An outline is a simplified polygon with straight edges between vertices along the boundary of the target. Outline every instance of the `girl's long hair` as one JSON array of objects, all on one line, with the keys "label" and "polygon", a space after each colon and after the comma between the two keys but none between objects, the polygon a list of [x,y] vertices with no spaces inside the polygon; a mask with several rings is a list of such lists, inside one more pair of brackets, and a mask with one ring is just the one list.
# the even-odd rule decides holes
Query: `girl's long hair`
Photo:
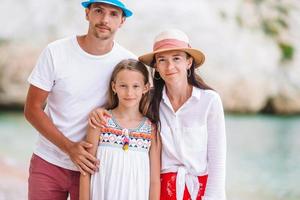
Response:
[{"label": "girl's long hair", "polygon": [[[144,85],[149,84],[149,72],[147,68],[144,64],[137,60],[133,59],[125,59],[118,63],[114,69],[111,76],[109,89],[108,92],[108,100],[105,106],[103,106],[107,109],[113,109],[117,107],[119,103],[119,100],[117,96],[113,91],[112,88],[112,84],[115,80],[118,73],[123,70],[127,70],[136,71],[142,74],[144,78]],[[155,123],[155,120],[153,120],[151,115],[150,114],[150,107],[151,97],[150,90],[143,95],[139,104],[139,110],[144,116],[148,117],[151,121]]]},{"label": "girl's long hair", "polygon": [[[155,70],[154,74],[153,85],[153,97],[151,104],[151,114],[152,118],[156,120],[159,128],[160,130],[160,124],[159,111],[160,103],[162,99],[162,92],[165,85],[165,81],[160,77],[159,73]],[[188,83],[189,84],[198,88],[206,90],[213,90],[210,86],[209,87],[197,73],[196,75],[195,68],[195,63],[193,59],[192,65],[190,68],[191,74],[187,77]],[[151,64],[153,68],[155,64],[155,58],[154,58]],[[191,57],[187,52],[187,60]]]}]

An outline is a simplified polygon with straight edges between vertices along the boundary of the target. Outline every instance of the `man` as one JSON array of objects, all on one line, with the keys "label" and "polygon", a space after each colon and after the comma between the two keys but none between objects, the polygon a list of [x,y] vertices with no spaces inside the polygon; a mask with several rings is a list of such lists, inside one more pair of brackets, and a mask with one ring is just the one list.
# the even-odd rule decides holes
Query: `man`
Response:
[{"label": "man", "polygon": [[[64,200],[70,196],[71,200],[79,199],[79,179],[80,173],[93,173],[98,170],[98,162],[95,157],[88,153],[86,149],[92,147],[89,143],[82,141],[85,135],[89,112],[105,103],[105,94],[108,87],[110,75],[115,65],[120,61],[127,58],[137,58],[131,53],[113,41],[117,31],[124,23],[126,18],[133,14],[122,2],[115,0],[90,0],[81,3],[86,9],[86,18],[89,23],[89,28],[87,34],[82,36],[75,36],[56,41],[48,45],[42,53],[28,80],[30,84],[24,111],[26,119],[39,131],[39,138],[30,163],[28,195],[29,200],[41,199]],[[45,102],[47,106],[43,109]]]}]

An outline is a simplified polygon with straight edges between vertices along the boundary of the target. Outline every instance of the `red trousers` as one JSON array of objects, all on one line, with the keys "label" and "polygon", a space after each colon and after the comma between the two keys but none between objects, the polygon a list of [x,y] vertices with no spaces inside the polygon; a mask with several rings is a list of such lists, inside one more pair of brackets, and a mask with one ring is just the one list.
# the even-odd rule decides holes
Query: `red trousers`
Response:
[{"label": "red trousers", "polygon": [[[164,173],[166,174],[161,174],[161,193],[160,200],[176,200],[176,179],[177,173]],[[197,197],[197,200],[201,200],[201,197],[205,195],[204,194],[206,186],[207,178],[208,176],[206,175],[204,176],[199,176],[198,179],[200,186]],[[191,198],[187,188],[187,186],[185,186],[183,200],[190,200]]]},{"label": "red trousers", "polygon": [[69,194],[71,200],[79,200],[79,180],[80,174],[79,172],[61,168],[50,163],[44,160],[37,155],[33,154],[31,160],[29,172],[28,187],[28,200],[67,200]]}]

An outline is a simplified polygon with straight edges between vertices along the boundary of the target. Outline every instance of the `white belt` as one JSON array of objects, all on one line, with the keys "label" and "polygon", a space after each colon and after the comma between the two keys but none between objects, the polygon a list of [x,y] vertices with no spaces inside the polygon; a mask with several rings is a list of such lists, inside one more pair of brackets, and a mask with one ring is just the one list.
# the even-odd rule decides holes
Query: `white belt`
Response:
[{"label": "white belt", "polygon": [[183,198],[183,197],[185,186],[186,185],[192,200],[196,200],[200,185],[198,181],[198,177],[188,173],[185,167],[179,167],[177,172],[176,185],[176,199],[178,200],[182,200]]}]

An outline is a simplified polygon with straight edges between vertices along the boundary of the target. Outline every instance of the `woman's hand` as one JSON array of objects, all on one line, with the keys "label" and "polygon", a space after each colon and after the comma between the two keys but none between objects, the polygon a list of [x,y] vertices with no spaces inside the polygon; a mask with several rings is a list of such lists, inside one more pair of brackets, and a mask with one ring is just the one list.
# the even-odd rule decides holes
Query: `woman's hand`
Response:
[{"label": "woman's hand", "polygon": [[101,128],[106,127],[107,121],[107,117],[111,117],[111,116],[110,112],[106,110],[107,109],[100,107],[102,108],[97,108],[92,111],[89,116],[89,120],[88,121],[90,126],[94,128]]}]

